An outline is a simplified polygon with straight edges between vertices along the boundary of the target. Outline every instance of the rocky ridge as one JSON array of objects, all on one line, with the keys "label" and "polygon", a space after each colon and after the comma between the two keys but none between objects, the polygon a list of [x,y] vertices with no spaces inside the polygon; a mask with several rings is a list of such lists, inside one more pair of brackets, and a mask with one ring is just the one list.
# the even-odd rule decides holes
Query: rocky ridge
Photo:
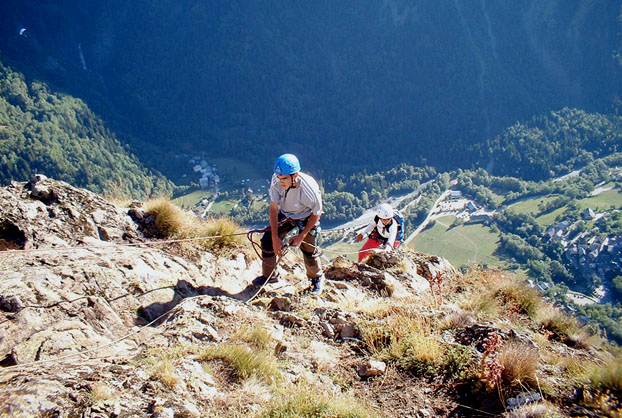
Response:
[{"label": "rocky ridge", "polygon": [[[0,416],[116,417],[143,417],[258,416],[281,395],[276,388],[307,388],[334,398],[346,393],[362,400],[375,416],[469,416],[460,406],[458,390],[433,379],[418,377],[374,357],[363,337],[366,312],[382,310],[392,301],[404,301],[422,316],[449,315],[457,308],[429,291],[434,280],[443,277],[446,283],[457,281],[458,272],[444,259],[419,253],[386,253],[373,256],[364,265],[339,257],[326,265],[327,289],[321,297],[309,296],[300,255],[291,250],[280,265],[282,281],[266,286],[251,303],[246,303],[259,290],[251,284],[260,271],[260,261],[246,248],[221,253],[203,252],[198,256],[184,257],[173,244],[153,241],[152,219],[136,201],[128,208],[119,208],[99,196],[38,175],[27,183],[14,183],[0,190],[0,371]],[[235,346],[267,349],[279,364],[276,374],[249,378],[230,366],[223,354],[205,354],[210,350]],[[481,358],[484,338],[494,332],[534,345],[527,333],[500,329],[465,318],[454,333],[442,336],[452,344],[462,344]],[[257,335],[265,335],[265,343],[259,344]]]}]

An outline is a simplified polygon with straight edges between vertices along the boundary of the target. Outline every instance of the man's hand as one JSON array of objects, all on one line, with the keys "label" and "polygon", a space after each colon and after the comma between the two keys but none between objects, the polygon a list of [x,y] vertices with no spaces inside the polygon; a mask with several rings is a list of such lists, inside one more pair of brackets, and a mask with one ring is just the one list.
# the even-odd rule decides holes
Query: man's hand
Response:
[{"label": "man's hand", "polygon": [[298,234],[291,239],[289,243],[290,246],[296,247],[300,246],[300,245],[304,238],[302,234]]},{"label": "man's hand", "polygon": [[356,241],[358,242],[362,241],[363,237],[363,235],[362,234],[358,234],[356,237]]},{"label": "man's hand", "polygon": [[275,256],[282,256],[282,251],[284,247],[284,244],[282,240],[277,236],[276,237],[272,237],[273,247],[273,249]]}]

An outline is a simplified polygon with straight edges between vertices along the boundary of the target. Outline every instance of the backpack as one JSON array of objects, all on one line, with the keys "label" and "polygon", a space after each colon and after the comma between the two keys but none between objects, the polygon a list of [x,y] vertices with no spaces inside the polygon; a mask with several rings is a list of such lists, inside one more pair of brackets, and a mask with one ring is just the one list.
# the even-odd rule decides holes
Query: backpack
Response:
[{"label": "backpack", "polygon": [[[399,211],[395,210],[394,209],[394,213],[393,218],[397,223],[398,228],[396,237],[396,241],[402,242],[403,240],[404,221],[404,217],[403,216]],[[375,223],[379,223],[378,222],[380,218],[376,215],[374,219]]]},{"label": "backpack", "polygon": [[398,227],[397,235],[396,240],[402,242],[404,237],[404,232],[403,234],[404,228],[404,218],[402,214],[398,211],[396,210],[395,209],[393,218],[397,221]]}]

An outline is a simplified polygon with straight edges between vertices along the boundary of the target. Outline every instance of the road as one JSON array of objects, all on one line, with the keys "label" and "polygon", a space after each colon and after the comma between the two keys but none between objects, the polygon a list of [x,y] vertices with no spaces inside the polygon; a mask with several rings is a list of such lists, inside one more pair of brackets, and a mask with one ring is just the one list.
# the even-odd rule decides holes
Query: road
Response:
[{"label": "road", "polygon": [[437,207],[439,203],[445,199],[450,194],[450,190],[445,190],[447,191],[443,192],[435,202],[429,212],[424,221],[418,226],[414,232],[410,234],[404,242],[404,245],[408,245],[418,234],[420,232],[426,227],[432,218],[433,214]]}]

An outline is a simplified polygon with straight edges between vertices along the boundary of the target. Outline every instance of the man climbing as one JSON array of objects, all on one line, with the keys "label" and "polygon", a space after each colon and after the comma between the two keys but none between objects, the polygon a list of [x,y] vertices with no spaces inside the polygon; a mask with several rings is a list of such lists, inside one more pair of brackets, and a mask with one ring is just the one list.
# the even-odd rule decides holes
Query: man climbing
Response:
[{"label": "man climbing", "polygon": [[292,247],[300,247],[303,254],[307,277],[312,281],[312,293],[318,295],[322,292],[325,280],[321,266],[319,249],[315,246],[316,242],[317,229],[322,211],[322,201],[319,185],[310,175],[300,172],[301,167],[298,158],[291,154],[283,154],[276,161],[269,191],[270,201],[269,213],[270,227],[264,234],[261,240],[262,254],[262,275],[254,280],[253,284],[260,285],[270,278],[269,283],[274,283],[278,281],[278,273],[274,271],[276,264],[276,257],[281,256],[285,245],[282,238],[290,231],[298,227],[298,233],[287,244]]},{"label": "man climbing", "polygon": [[398,247],[400,243],[398,239],[398,233],[401,228],[400,223],[394,218],[395,212],[391,206],[387,203],[382,203],[377,210],[377,214],[374,218],[362,232],[357,235],[356,240],[358,243],[363,239],[365,235],[369,234],[369,238],[359,251],[358,262],[360,262],[365,258],[370,255],[373,249],[381,247],[386,250],[392,250]]}]

